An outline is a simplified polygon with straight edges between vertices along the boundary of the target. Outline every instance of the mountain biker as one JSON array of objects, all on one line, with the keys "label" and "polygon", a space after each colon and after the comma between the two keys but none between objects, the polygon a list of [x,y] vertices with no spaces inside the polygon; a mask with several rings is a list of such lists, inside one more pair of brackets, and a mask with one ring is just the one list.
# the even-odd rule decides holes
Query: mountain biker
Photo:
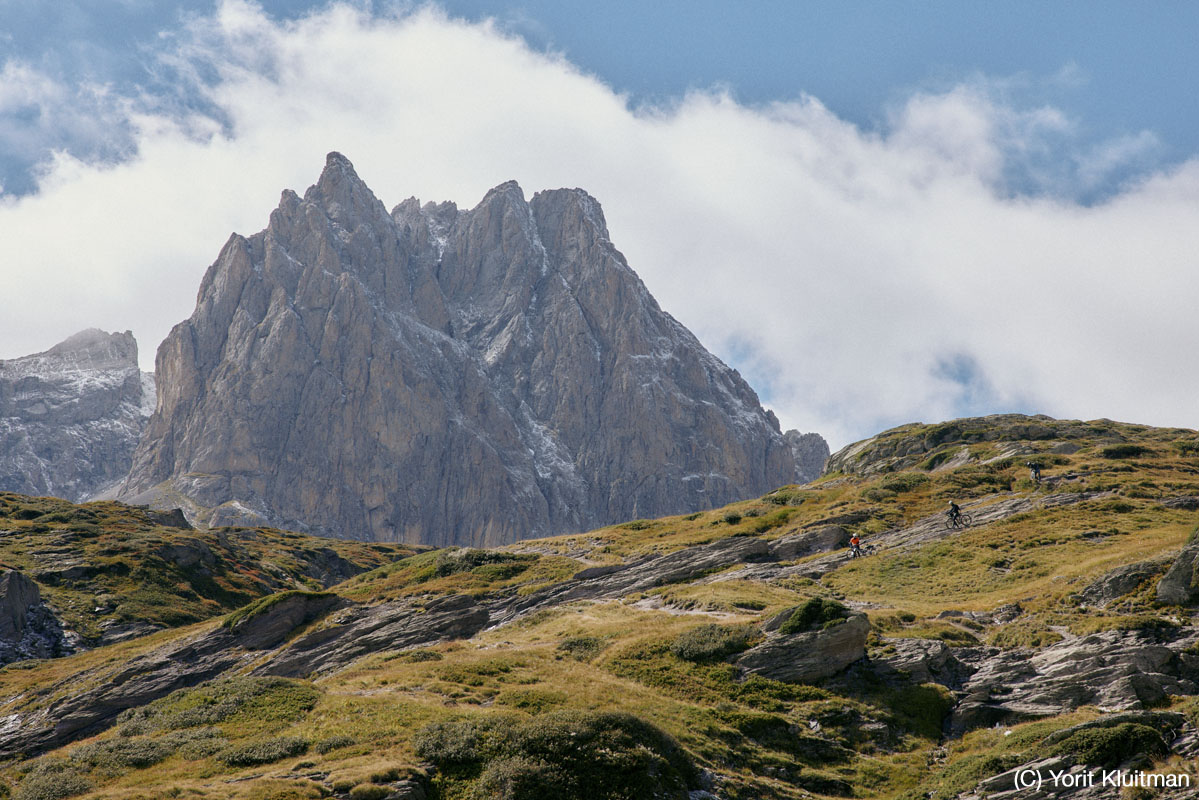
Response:
[{"label": "mountain biker", "polygon": [[947,513],[947,515],[951,523],[956,523],[961,516],[960,508],[955,501],[951,500],[950,499],[949,504],[950,507]]},{"label": "mountain biker", "polygon": [[860,548],[860,539],[856,533],[852,535],[850,540],[851,550],[851,557],[858,557],[862,556],[862,552]]},{"label": "mountain biker", "polygon": [[1026,463],[1030,470],[1030,476],[1035,484],[1039,484],[1041,481],[1041,468],[1038,463],[1030,461]]}]

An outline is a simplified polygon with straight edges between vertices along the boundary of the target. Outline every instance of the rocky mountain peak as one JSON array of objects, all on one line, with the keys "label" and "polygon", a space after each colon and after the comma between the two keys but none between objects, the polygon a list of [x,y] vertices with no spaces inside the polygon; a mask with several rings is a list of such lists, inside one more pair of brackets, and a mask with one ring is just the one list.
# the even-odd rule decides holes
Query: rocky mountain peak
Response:
[{"label": "rocky mountain peak", "polygon": [[39,495],[55,494],[73,500],[89,497],[123,478],[145,422],[153,409],[155,394],[153,377],[139,371],[137,344],[131,332],[111,333],[89,328],[43,352],[0,362],[0,489]]},{"label": "rocky mountain peak", "polygon": [[264,521],[337,535],[446,544],[492,544],[645,516],[694,510],[762,492],[797,479],[793,451],[751,389],[659,306],[610,241],[600,204],[579,188],[539,192],[529,202],[515,181],[496,186],[471,210],[409,198],[388,213],[344,157],[333,153],[317,183],[301,196],[286,193],[264,232],[232,237],[204,278],[196,311],[165,340],[157,355],[164,397],[135,458],[121,497],[153,502],[159,497],[184,498],[194,519],[211,524]]},{"label": "rocky mountain peak", "polygon": [[62,363],[94,368],[125,367],[137,363],[138,351],[136,342],[131,331],[108,333],[99,329],[91,328],[80,332],[66,339],[39,356],[47,360],[55,359]]}]

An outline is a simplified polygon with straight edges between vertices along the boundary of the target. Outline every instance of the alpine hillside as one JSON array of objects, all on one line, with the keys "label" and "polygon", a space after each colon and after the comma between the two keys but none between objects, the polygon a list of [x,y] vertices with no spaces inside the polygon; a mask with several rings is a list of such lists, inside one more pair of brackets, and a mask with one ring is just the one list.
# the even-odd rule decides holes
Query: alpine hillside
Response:
[{"label": "alpine hillside", "polygon": [[[114,557],[157,576],[160,599],[176,591],[196,609],[217,599],[201,567],[248,587],[249,547],[277,563],[280,589],[222,617],[185,624],[61,657],[19,661],[0,670],[0,780],[15,798],[315,798],[408,800],[649,798],[751,800],[849,797],[885,800],[1185,800],[1199,783],[1199,432],[1116,423],[1004,415],[898,427],[841,450],[821,478],[714,509],[488,549],[460,548],[391,553],[389,562],[338,583],[305,581],[295,571],[314,538],[248,528],[172,533],[140,511],[112,503],[71,504],[8,495],[0,498],[0,557],[19,563],[28,580],[8,580],[6,620],[41,587],[45,604],[70,628],[107,612],[74,603],[108,587]],[[1157,776],[1153,785],[1050,784],[1051,772],[1078,776],[1103,771]],[[340,542],[346,561],[387,558],[386,545]],[[120,529],[158,542],[151,558],[121,548]],[[64,569],[36,559],[74,557],[70,592],[56,588]],[[944,510],[951,499],[962,506],[964,525],[948,526]],[[1042,790],[1021,789],[1016,781],[1028,774],[1045,776]],[[850,558],[845,545],[855,533],[863,541],[864,557]]]},{"label": "alpine hillside", "polygon": [[266,523],[333,536],[436,544],[492,545],[562,532],[577,532],[621,520],[702,510],[814,477],[828,449],[820,437],[786,436],[740,375],[718,360],[657,304],[611,241],[599,203],[579,188],[544,191],[527,200],[515,182],[497,186],[472,210],[408,199],[388,213],[345,157],[332,153],[319,180],[303,197],[287,190],[264,231],[249,237],[233,235],[203,279],[194,313],[170,333],[157,352],[158,402],[118,497],[168,508],[181,506],[193,521],[213,526]]}]

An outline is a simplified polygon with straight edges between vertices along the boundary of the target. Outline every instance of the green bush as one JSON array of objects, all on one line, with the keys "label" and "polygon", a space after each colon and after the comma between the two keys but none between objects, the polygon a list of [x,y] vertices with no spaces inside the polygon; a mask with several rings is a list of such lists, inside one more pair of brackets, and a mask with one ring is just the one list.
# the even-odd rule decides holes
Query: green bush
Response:
[{"label": "green bush", "polygon": [[579,661],[589,661],[601,652],[606,646],[602,639],[592,636],[577,636],[565,639],[556,647],[557,651]]},{"label": "green bush", "polygon": [[353,737],[345,735],[336,735],[322,740],[315,744],[313,749],[318,753],[323,755],[335,750],[350,746],[356,744],[356,740]]},{"label": "green bush", "polygon": [[281,759],[298,755],[307,751],[308,747],[306,740],[296,737],[278,737],[276,738],[253,741],[228,748],[218,755],[218,759],[227,765],[237,767],[253,766],[275,762]]},{"label": "green bush", "polygon": [[670,649],[673,654],[682,659],[696,662],[720,660],[730,655],[744,651],[749,646],[750,630],[742,626],[725,626],[714,624],[705,624],[685,631],[677,636],[670,645]]},{"label": "green bush", "polygon": [[790,616],[779,628],[779,632],[783,634],[792,634],[815,630],[848,618],[849,612],[845,606],[834,600],[818,597],[813,597],[806,601],[795,609]]},{"label": "green bush", "polygon": [[15,800],[58,800],[88,791],[92,788],[91,781],[79,773],[76,766],[61,758],[50,757],[40,760],[24,778],[13,796]]},{"label": "green bush", "polygon": [[175,749],[163,742],[153,739],[139,738],[117,738],[95,742],[78,747],[70,755],[71,762],[89,767],[107,770],[130,768],[144,768],[160,762],[171,755]]},{"label": "green bush", "polygon": [[696,781],[696,770],[679,746],[663,732],[632,715],[606,712],[559,711],[520,721],[505,716],[486,720],[460,719],[435,722],[418,733],[416,740],[417,754],[440,767],[438,780],[465,783],[475,796],[529,800],[586,800],[604,798],[682,796]]},{"label": "green bush", "polygon": [[881,482],[880,487],[885,490],[899,494],[911,491],[929,482],[929,476],[917,473],[906,472],[904,473],[898,473],[888,476]]},{"label": "green bush", "polygon": [[742,515],[736,512],[726,512],[723,516],[723,520],[726,524],[733,525],[740,523],[742,519]]},{"label": "green bush", "polygon": [[1051,755],[1072,755],[1079,763],[1093,767],[1114,768],[1136,756],[1162,757],[1169,753],[1169,749],[1159,733],[1151,727],[1137,723],[1128,722],[1109,727],[1097,727],[1080,729],[1058,743]]},{"label": "green bush", "polygon": [[83,776],[76,773],[60,773],[55,775],[32,775],[23,780],[13,797],[17,800],[58,800],[86,792],[93,788],[91,782]]},{"label": "green bush", "polygon": [[[523,571],[540,558],[532,554],[517,554],[477,549],[473,548],[459,551],[438,553],[433,564],[433,576],[442,577],[464,572],[473,572],[484,577],[492,574],[510,577]],[[484,567],[488,568],[480,571]]]},{"label": "green bush", "polygon": [[1136,444],[1124,443],[1106,446],[1102,449],[1101,454],[1104,458],[1111,459],[1124,459],[1137,457],[1145,455],[1151,452],[1149,448]]},{"label": "green bush", "polygon": [[276,677],[239,677],[214,681],[177,691],[148,705],[123,712],[118,718],[122,735],[188,728],[211,725],[236,717],[251,719],[282,722],[295,720],[314,707],[320,696],[320,691],[306,682]]},{"label": "green bush", "polygon": [[937,795],[943,797],[951,797],[971,790],[982,780],[1004,772],[1024,762],[1023,757],[1017,754],[994,755],[990,754],[974,754],[958,759],[948,766],[942,774],[940,781],[941,790]]}]

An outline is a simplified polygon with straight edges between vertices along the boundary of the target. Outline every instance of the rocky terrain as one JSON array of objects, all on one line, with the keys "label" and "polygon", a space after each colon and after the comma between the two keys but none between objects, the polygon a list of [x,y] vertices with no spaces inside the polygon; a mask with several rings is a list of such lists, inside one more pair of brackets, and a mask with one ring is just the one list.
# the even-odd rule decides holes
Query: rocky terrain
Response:
[{"label": "rocky terrain", "polygon": [[[414,553],[372,551],[380,566],[342,579],[326,567],[323,580],[278,576],[277,588],[230,614],[97,645],[66,657],[45,653],[0,670],[0,777],[17,797],[383,798],[668,797],[703,799],[846,797],[975,800],[986,798],[1186,798],[1199,786],[1199,578],[1194,567],[1199,546],[1199,434],[1189,430],[1011,415],[897,428],[835,454],[822,478],[714,509],[488,549],[450,548]],[[112,540],[67,563],[68,529],[83,540],[82,520],[56,521],[52,515],[92,514],[92,540],[122,525],[161,539],[145,568],[206,567],[205,549],[223,559],[235,543],[269,542],[282,571],[297,569],[319,539],[267,531],[172,529],[118,503],[31,509],[35,501],[9,494],[5,563],[56,549],[57,566],[19,563],[24,581],[10,572],[0,624],[11,642],[40,602],[73,628],[65,575],[78,593],[99,593]],[[1104,771],[1163,776],[1161,786],[1114,789],[1083,780]],[[953,498],[973,520],[964,528],[947,527],[942,510]],[[855,533],[868,554],[851,560],[844,546]],[[1027,775],[1043,775],[1041,787],[1019,788]],[[1042,466],[1039,484],[1027,472],[1030,460]],[[1054,785],[1050,772],[1081,777]]]},{"label": "rocky terrain", "polygon": [[32,495],[51,495],[77,501],[96,495],[126,478],[137,443],[156,402],[153,376],[139,371],[137,345],[130,332],[109,334],[92,328],[77,334],[45,352],[10,360],[0,360],[0,489]]},{"label": "rocky terrain", "polygon": [[817,475],[828,449],[818,435],[785,434],[740,375],[719,361],[658,305],[612,243],[599,203],[579,188],[539,192],[528,201],[516,183],[498,185],[472,210],[410,199],[388,212],[343,156],[333,153],[318,182],[301,197],[287,190],[265,230],[248,238],[234,234],[203,279],[195,312],[162,343],[155,360],[161,398],[118,497],[163,508],[183,507],[191,520],[210,525],[270,523],[335,536],[446,545],[493,545],[550,534],[581,531],[617,521],[707,509]]}]

